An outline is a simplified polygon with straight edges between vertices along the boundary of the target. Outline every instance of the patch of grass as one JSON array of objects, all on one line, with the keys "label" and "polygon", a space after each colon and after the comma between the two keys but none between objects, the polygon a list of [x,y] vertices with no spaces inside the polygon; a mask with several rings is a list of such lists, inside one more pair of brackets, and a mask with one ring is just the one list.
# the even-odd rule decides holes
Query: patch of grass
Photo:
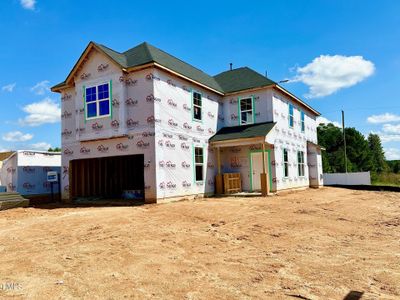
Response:
[{"label": "patch of grass", "polygon": [[372,173],[371,175],[371,179],[372,185],[387,186],[400,186],[400,174],[398,173],[392,173],[389,172],[385,173]]}]

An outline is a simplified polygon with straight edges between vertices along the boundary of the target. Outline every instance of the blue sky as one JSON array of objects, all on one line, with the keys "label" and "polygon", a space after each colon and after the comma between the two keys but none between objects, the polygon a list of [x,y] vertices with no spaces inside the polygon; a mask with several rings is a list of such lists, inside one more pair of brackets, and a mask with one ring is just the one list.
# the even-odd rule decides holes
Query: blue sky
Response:
[{"label": "blue sky", "polygon": [[45,148],[49,146],[60,146],[60,95],[49,92],[48,88],[64,79],[90,40],[106,45],[118,51],[124,51],[144,41],[148,42],[178,57],[212,75],[227,69],[231,61],[235,67],[248,66],[263,74],[267,71],[270,78],[277,81],[290,78],[283,86],[304,99],[331,121],[340,121],[340,110],[345,109],[347,126],[353,126],[365,134],[372,132],[380,134],[388,159],[400,158],[400,1],[257,1],[253,2],[217,1],[202,1],[197,4],[191,4],[187,1],[100,1],[40,0],[2,0],[0,6],[0,32],[2,39],[0,47],[0,101],[2,105],[0,112],[0,149]]}]

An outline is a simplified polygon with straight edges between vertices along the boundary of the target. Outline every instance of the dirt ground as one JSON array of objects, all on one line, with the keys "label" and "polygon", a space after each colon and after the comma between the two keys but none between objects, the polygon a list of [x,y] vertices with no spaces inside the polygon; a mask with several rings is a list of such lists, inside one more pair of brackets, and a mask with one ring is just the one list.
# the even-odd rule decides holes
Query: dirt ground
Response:
[{"label": "dirt ground", "polygon": [[59,299],[254,299],[343,299],[352,291],[364,292],[362,299],[400,299],[400,193],[355,191],[335,188],[324,188],[290,193],[266,198],[216,198],[130,207],[21,208],[0,212],[0,298]]}]

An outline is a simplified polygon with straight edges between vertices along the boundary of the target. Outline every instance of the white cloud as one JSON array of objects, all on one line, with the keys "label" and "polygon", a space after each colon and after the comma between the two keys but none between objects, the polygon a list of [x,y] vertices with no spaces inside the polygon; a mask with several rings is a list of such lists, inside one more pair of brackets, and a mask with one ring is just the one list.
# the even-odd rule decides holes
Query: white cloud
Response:
[{"label": "white cloud", "polygon": [[49,91],[49,83],[51,83],[47,80],[44,80],[38,83],[30,89],[31,91],[37,95],[44,95],[45,93]]},{"label": "white cloud", "polygon": [[400,142],[400,134],[391,135],[389,134],[379,134],[380,137],[382,142],[384,143],[391,142]]},{"label": "white cloud", "polygon": [[51,144],[44,142],[38,142],[40,143],[35,143],[30,145],[33,149],[38,150],[42,150],[47,151],[50,147],[51,149]]},{"label": "white cloud", "polygon": [[395,125],[389,124],[384,124],[382,128],[382,129],[385,133],[400,134],[400,124]]},{"label": "white cloud", "polygon": [[25,134],[19,131],[11,131],[13,132],[9,132],[3,135],[3,140],[9,142],[24,142],[32,139],[34,135],[30,134]]},{"label": "white cloud", "polygon": [[331,123],[335,126],[337,127],[341,127],[340,123],[336,121],[332,121],[324,117],[320,117],[322,116],[318,117],[317,118],[317,125],[319,125],[323,123],[323,124],[327,124]]},{"label": "white cloud", "polygon": [[35,9],[36,1],[37,0],[20,0],[20,3],[24,9],[34,10]]},{"label": "white cloud", "polygon": [[377,115],[373,115],[367,118],[367,122],[369,123],[376,124],[382,123],[395,122],[400,121],[400,115],[396,115],[391,113],[385,113],[383,114]]},{"label": "white cloud", "polygon": [[386,159],[389,160],[400,160],[400,149],[398,148],[386,148],[388,149],[384,149]]},{"label": "white cloud", "polygon": [[380,139],[381,139],[382,143],[395,142],[400,142],[400,133],[386,133],[381,131],[375,132],[372,131],[371,133],[379,135]]},{"label": "white cloud", "polygon": [[9,92],[13,92],[14,89],[16,85],[16,83],[11,83],[7,85],[6,85],[1,88],[3,92],[4,91]]},{"label": "white cloud", "polygon": [[19,124],[22,126],[37,126],[48,123],[55,123],[60,122],[61,116],[61,109],[58,103],[55,102],[48,97],[39,102],[32,103],[23,107],[22,110],[28,114],[24,119],[19,119]]},{"label": "white cloud", "polygon": [[350,87],[362,81],[374,73],[375,67],[371,61],[366,60],[361,56],[321,55],[305,66],[296,68],[297,75],[290,81],[305,83],[309,88],[309,92],[304,96],[307,98],[318,98],[330,95],[341,89]]}]

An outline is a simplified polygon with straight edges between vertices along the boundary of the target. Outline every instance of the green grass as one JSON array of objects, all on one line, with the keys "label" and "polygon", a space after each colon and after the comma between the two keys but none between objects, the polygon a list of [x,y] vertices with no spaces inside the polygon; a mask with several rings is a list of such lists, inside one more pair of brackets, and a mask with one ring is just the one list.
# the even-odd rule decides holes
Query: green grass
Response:
[{"label": "green grass", "polygon": [[395,186],[400,187],[400,173],[379,173],[381,174],[375,173],[371,173],[371,179],[372,185],[385,186]]}]

